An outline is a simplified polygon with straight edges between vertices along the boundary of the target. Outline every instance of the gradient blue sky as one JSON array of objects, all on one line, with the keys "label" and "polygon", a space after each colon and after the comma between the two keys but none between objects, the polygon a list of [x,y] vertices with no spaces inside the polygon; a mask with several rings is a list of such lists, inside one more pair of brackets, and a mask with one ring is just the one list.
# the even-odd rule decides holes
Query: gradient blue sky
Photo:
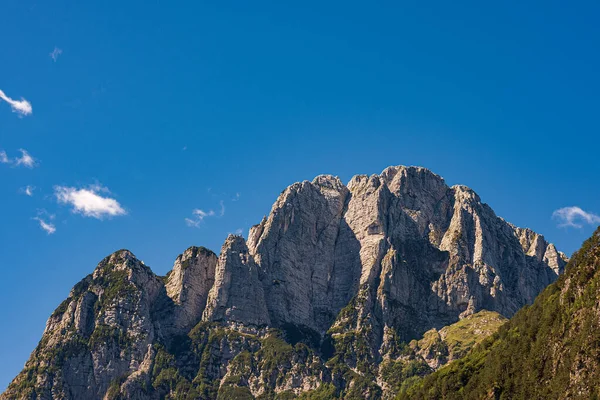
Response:
[{"label": "gradient blue sky", "polygon": [[[452,184],[462,183],[474,189],[498,214],[514,224],[541,232],[562,250],[571,254],[592,231],[598,217],[589,214],[579,227],[561,227],[551,214],[560,207],[577,206],[588,213],[600,213],[599,161],[600,7],[598,2],[489,2],[387,2],[299,2],[218,2],[116,1],[84,2],[4,0],[0,6],[0,89],[13,100],[24,98],[34,106],[32,115],[21,116],[0,100],[0,150],[7,152],[8,163],[0,163],[0,322],[0,391],[16,375],[40,338],[48,316],[76,282],[92,271],[99,260],[119,248],[128,248],[160,274],[168,272],[176,256],[190,245],[204,245],[218,252],[227,234],[257,224],[285,186],[326,172],[348,181],[352,175],[378,173],[389,165],[425,165]],[[116,200],[127,214],[100,219],[73,212],[73,206],[57,202],[55,185],[79,190],[95,184],[110,189],[95,194]],[[215,210],[196,227],[185,224],[194,209]],[[17,160],[23,148],[37,160],[34,169]],[[41,230],[37,217],[55,226],[53,235]],[[35,187],[30,197],[21,190],[28,185]],[[54,60],[49,54],[56,48],[63,50]]]}]

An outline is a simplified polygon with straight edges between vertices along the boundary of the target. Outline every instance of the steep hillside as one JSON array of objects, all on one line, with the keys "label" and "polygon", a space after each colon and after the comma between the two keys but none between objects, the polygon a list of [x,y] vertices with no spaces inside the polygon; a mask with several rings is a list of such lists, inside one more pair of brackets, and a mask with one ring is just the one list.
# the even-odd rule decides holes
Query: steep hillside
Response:
[{"label": "steep hillside", "polygon": [[520,311],[494,335],[487,339],[466,357],[451,364],[425,379],[411,389],[401,398],[412,399],[598,399],[600,393],[600,228],[595,233],[571,259],[564,275],[542,292],[533,305]]}]

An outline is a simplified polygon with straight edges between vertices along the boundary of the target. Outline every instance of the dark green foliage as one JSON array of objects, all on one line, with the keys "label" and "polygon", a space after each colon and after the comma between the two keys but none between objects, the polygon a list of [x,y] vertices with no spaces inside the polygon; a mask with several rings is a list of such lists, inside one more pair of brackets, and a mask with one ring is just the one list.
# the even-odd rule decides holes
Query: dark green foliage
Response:
[{"label": "dark green foliage", "polygon": [[427,377],[399,396],[403,399],[546,399],[569,398],[589,399],[599,396],[600,367],[600,321],[598,317],[600,310],[600,228],[571,259],[563,276],[539,295],[532,306],[523,308],[493,336],[485,340],[464,358],[456,361]]},{"label": "dark green foliage", "polygon": [[120,396],[120,389],[121,385],[126,381],[127,375],[124,375],[120,377],[113,380],[110,385],[108,389],[104,398],[106,400],[118,400],[123,396]]},{"label": "dark green foliage", "polygon": [[164,347],[160,345],[155,345],[156,352],[157,351],[151,376],[153,389],[157,391],[161,397],[173,399],[192,399],[201,398],[193,384],[182,375],[177,367],[175,356],[166,351]]},{"label": "dark green foliage", "polygon": [[123,350],[129,348],[132,343],[132,339],[129,338],[126,332],[119,327],[111,326],[102,324],[98,324],[89,339],[89,345],[90,349],[94,349],[102,345],[107,345],[114,344]]},{"label": "dark green foliage", "polygon": [[[291,400],[296,399],[299,397],[295,395],[293,391],[287,390],[288,391],[281,392],[277,394],[274,396],[274,400]],[[260,397],[258,398],[261,400],[262,400]]]},{"label": "dark green foliage", "polygon": [[362,376],[348,369],[344,375],[345,380],[347,383],[341,397],[346,400],[359,400],[363,399],[368,400],[377,400],[381,398],[382,394],[381,388],[376,384],[375,377],[369,374]]},{"label": "dark green foliage", "polygon": [[380,366],[380,374],[381,378],[389,387],[393,394],[399,393],[405,381],[414,377],[422,377],[432,372],[432,370],[422,358],[415,358],[413,359],[406,359],[394,361],[390,360],[383,361]]},{"label": "dark green foliage", "polygon": [[70,297],[61,302],[61,303],[55,310],[51,315],[51,318],[53,318],[63,314],[67,309],[72,300]]},{"label": "dark green foliage", "polygon": [[219,389],[217,399],[220,400],[238,399],[241,400],[253,400],[254,398],[251,393],[248,387],[232,386],[224,385]]},{"label": "dark green foliage", "polygon": [[53,318],[63,314],[68,308],[69,304],[73,301],[78,299],[89,287],[92,280],[92,275],[89,275],[75,285],[70,294],[68,298],[63,301],[55,310],[50,317]]},{"label": "dark green foliage", "polygon": [[359,318],[357,310],[363,307],[368,295],[368,288],[362,288],[357,295],[353,297],[350,301],[338,314],[335,325],[329,329],[328,334],[332,335],[345,332],[353,329],[357,324],[358,318]]},{"label": "dark green foliage", "polygon": [[183,270],[187,270],[185,269],[189,268],[190,264],[190,259],[188,259],[184,260],[181,264],[181,269]]},{"label": "dark green foliage", "polygon": [[[208,249],[204,247],[200,246],[201,247],[192,246],[190,248],[192,252],[191,257],[185,260],[181,263],[181,266],[182,270],[186,270],[190,265],[190,260],[196,257],[199,253],[204,255],[207,256],[211,255],[215,255],[215,253]],[[184,256],[181,253],[179,257],[180,257]]]},{"label": "dark green foliage", "polygon": [[[22,372],[18,378],[17,382],[13,383],[15,391],[19,393],[28,394],[33,394],[35,391],[35,386],[37,374],[37,368],[33,367],[26,368]],[[31,397],[25,394],[24,398],[29,398]]]},{"label": "dark green foliage", "polygon": [[138,293],[138,290],[133,283],[129,282],[129,271],[125,270],[113,270],[111,265],[109,265],[105,268],[111,268],[107,272],[99,277],[98,278],[95,283],[105,289],[101,297],[101,302],[98,304],[100,307],[108,304],[112,301],[118,298],[125,298],[129,299]]},{"label": "dark green foliage", "polygon": [[330,364],[336,364],[341,363],[355,367],[359,371],[363,373],[368,373],[372,371],[372,368],[375,364],[366,336],[367,333],[350,331],[346,333],[337,335],[333,337],[335,349],[335,354],[333,358],[327,362]]},{"label": "dark green foliage", "polygon": [[264,371],[268,374],[271,374],[281,368],[290,364],[294,350],[292,346],[283,340],[277,333],[274,333],[262,340],[262,346],[257,354],[257,358],[260,360],[258,366],[260,370]]},{"label": "dark green foliage", "polygon": [[336,387],[330,383],[325,383],[320,385],[317,389],[306,392],[301,394],[298,398],[300,400],[322,400],[339,399]]}]

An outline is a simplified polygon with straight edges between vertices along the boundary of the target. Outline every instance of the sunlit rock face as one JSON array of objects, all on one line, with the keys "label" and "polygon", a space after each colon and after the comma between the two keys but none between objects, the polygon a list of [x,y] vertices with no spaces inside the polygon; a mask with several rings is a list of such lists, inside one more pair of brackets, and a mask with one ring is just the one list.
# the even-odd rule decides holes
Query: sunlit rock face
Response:
[{"label": "sunlit rock face", "polygon": [[102,260],[94,272],[74,287],[69,296],[50,317],[41,341],[24,368],[2,398],[84,399],[209,398],[246,395],[255,396],[286,392],[291,396],[310,390],[334,390],[338,395],[377,398],[393,392],[386,371],[390,364],[406,362],[399,344],[422,338],[424,332],[440,329],[485,309],[510,317],[562,273],[567,258],[540,235],[528,229],[518,228],[497,217],[475,192],[464,186],[447,186],[441,177],[424,168],[399,166],[386,168],[380,175],[357,175],[346,186],[336,177],[321,174],[312,181],[297,182],[284,190],[261,222],[250,229],[247,242],[240,236],[228,236],[219,255],[201,247],[191,247],[178,256],[169,275],[160,278],[127,250],[119,251]]}]

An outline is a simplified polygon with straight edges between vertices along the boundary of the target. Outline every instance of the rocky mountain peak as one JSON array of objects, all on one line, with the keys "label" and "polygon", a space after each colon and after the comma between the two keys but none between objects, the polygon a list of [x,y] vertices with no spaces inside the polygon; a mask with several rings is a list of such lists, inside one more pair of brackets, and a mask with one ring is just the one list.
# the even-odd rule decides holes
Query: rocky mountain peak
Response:
[{"label": "rocky mountain peak", "polygon": [[468,187],[464,185],[455,185],[450,188],[454,191],[455,197],[458,201],[465,203],[481,203],[481,200],[479,196],[475,191]]},{"label": "rocky mountain peak", "polygon": [[354,175],[351,179],[347,186],[349,190],[353,193],[371,189],[371,191],[377,190],[381,184],[380,179],[378,175],[370,175],[372,176],[364,175]]},{"label": "rocky mountain peak", "polygon": [[120,265],[126,267],[138,262],[138,261],[134,254],[130,251],[126,249],[122,249],[114,252],[99,262],[96,269],[101,269],[108,265]]},{"label": "rocky mountain peak", "polygon": [[[247,243],[242,236],[228,235],[218,255],[203,247],[190,247],[176,258],[171,273],[160,279],[130,252],[122,249],[103,259],[93,273],[74,287],[69,296],[50,318],[39,346],[11,390],[17,387],[33,389],[43,398],[102,398],[111,386],[125,398],[144,398],[147,389],[155,396],[176,398],[177,389],[194,398],[214,398],[221,387],[245,388],[252,396],[288,391],[297,394],[326,380],[337,388],[366,387],[357,396],[380,393],[386,386],[382,368],[401,354],[399,343],[421,338],[426,331],[439,332],[447,325],[473,322],[471,316],[485,309],[509,317],[529,302],[562,272],[567,258],[540,235],[528,229],[517,228],[497,216],[474,191],[460,184],[449,188],[441,177],[423,167],[388,167],[380,175],[355,175],[346,186],[336,176],[324,175],[288,186],[277,198],[267,216],[250,229]],[[65,359],[50,361],[57,348],[64,349]],[[32,374],[40,377],[38,382],[27,380]],[[54,365],[52,372],[43,372],[46,365]]]},{"label": "rocky mountain peak", "polygon": [[417,194],[425,192],[436,193],[447,188],[443,178],[428,169],[422,167],[404,166],[393,166],[385,169],[379,176],[383,183],[386,184],[392,193]]},{"label": "rocky mountain peak", "polygon": [[121,249],[104,258],[97,266],[93,273],[94,277],[95,278],[114,271],[127,271],[128,274],[138,273],[149,274],[153,275],[152,271],[130,251],[125,249]]}]

